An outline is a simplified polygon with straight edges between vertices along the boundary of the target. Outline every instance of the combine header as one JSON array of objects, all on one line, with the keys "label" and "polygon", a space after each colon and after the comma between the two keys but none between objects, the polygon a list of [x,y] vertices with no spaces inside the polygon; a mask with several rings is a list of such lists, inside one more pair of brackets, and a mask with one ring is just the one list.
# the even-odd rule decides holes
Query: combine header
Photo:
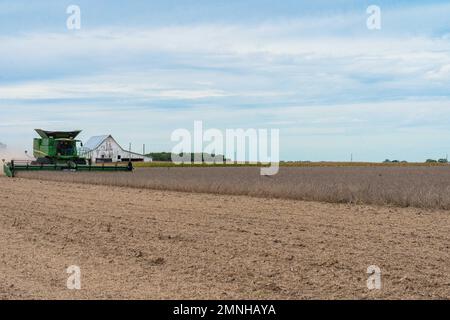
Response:
[{"label": "combine header", "polygon": [[130,161],[125,165],[92,165],[89,161],[84,158],[79,156],[78,152],[77,143],[82,147],[82,142],[75,139],[81,131],[72,131],[68,132],[54,131],[46,131],[39,129],[35,129],[41,138],[35,138],[33,144],[33,154],[36,160],[13,160],[3,165],[5,176],[14,177],[17,171],[133,171],[133,166]]}]

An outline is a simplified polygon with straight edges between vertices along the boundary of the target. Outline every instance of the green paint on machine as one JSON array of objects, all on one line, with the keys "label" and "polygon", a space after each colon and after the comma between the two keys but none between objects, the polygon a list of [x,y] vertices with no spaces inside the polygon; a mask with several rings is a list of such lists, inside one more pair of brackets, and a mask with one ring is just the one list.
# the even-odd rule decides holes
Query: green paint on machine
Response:
[{"label": "green paint on machine", "polygon": [[47,131],[40,129],[34,130],[39,134],[40,138],[33,139],[33,154],[36,159],[35,161],[24,160],[13,160],[3,165],[3,170],[6,176],[10,177],[14,177],[17,171],[62,171],[66,170],[75,171],[103,171],[107,172],[122,171],[133,171],[133,166],[130,161],[125,165],[118,164],[105,166],[92,165],[84,158],[79,156],[77,142],[82,148],[82,142],[75,138],[80,134],[81,130],[71,131]]}]

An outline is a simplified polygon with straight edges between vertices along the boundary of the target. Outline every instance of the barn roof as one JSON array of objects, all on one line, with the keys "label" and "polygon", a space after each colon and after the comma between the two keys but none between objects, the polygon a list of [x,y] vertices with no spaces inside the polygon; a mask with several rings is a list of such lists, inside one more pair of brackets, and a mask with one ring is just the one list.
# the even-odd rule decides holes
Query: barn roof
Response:
[{"label": "barn roof", "polygon": [[[83,145],[82,152],[87,153],[88,153],[98,148],[106,139],[110,137],[115,141],[115,139],[111,136],[113,135],[102,135],[98,136],[94,136],[92,137]],[[116,142],[122,151],[127,152],[131,154],[142,156],[142,157],[152,159],[152,157],[143,155],[135,152],[129,151],[127,151],[124,149]]]},{"label": "barn roof", "polygon": [[84,145],[84,148],[90,150],[94,150],[98,148],[110,135],[102,135],[100,136],[94,136],[89,139]]}]

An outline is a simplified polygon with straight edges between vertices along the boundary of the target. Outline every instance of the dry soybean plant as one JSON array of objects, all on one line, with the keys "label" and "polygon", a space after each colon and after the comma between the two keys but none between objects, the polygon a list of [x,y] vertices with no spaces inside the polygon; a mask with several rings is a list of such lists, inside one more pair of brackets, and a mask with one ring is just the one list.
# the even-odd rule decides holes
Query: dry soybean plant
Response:
[{"label": "dry soybean plant", "polygon": [[279,173],[274,176],[260,176],[258,167],[224,167],[188,168],[166,167],[164,168],[138,168],[132,173],[44,172],[21,172],[19,176],[35,179],[141,188],[170,190],[188,192],[200,192],[220,194],[243,195],[249,196],[344,203],[390,205],[405,207],[411,206],[425,208],[450,209],[450,167],[281,167]]}]

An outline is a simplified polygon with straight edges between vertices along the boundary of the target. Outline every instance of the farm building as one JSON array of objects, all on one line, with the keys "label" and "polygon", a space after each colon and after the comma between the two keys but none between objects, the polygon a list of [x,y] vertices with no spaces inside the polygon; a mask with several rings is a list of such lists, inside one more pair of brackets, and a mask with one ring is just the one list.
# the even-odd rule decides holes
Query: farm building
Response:
[{"label": "farm building", "polygon": [[152,158],[147,156],[126,150],[119,145],[114,138],[110,135],[103,135],[101,136],[96,136],[92,137],[86,142],[82,148],[81,153],[86,158],[91,160],[92,163],[126,162],[130,160],[133,162],[151,162]]}]

